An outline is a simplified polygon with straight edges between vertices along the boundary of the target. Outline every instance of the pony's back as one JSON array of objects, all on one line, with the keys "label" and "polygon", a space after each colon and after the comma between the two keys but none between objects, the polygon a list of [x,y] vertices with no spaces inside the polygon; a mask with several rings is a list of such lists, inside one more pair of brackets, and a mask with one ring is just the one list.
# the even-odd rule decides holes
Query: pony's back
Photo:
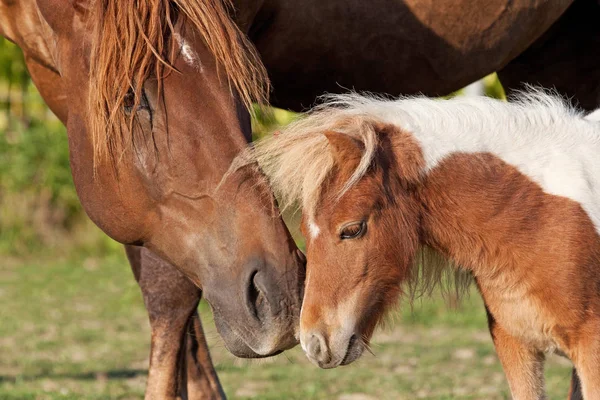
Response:
[{"label": "pony's back", "polygon": [[600,122],[600,108],[599,108],[594,111],[587,115],[586,115],[585,119],[592,121],[599,122]]}]

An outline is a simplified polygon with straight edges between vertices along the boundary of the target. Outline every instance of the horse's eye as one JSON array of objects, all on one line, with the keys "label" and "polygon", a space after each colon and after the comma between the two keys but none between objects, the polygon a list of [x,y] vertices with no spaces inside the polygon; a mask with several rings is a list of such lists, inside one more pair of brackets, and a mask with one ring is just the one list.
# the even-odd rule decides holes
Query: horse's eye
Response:
[{"label": "horse's eye", "polygon": [[342,227],[340,234],[340,239],[344,240],[345,239],[352,239],[360,237],[365,233],[366,229],[366,222],[362,221],[360,222],[356,222],[348,224]]},{"label": "horse's eye", "polygon": [[128,112],[130,112],[134,105],[135,97],[135,96],[132,90],[130,89],[126,94],[123,100],[123,105],[124,109]]},{"label": "horse's eye", "polygon": [[[130,89],[125,96],[123,100],[123,106],[126,112],[130,113],[135,105],[135,93]],[[149,110],[149,104],[146,95],[145,91],[142,89],[141,97],[138,106],[138,110]]]}]

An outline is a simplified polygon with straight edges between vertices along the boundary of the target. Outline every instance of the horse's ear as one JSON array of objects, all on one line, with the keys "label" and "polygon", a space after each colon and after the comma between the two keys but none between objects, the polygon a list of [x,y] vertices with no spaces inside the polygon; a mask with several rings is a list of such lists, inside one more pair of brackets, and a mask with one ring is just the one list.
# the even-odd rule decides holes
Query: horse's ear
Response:
[{"label": "horse's ear", "polygon": [[94,3],[92,0],[37,0],[37,3],[40,13],[44,19],[56,34],[61,35],[67,35],[71,33],[71,29],[73,25],[73,19],[76,15],[80,18],[84,17],[91,9]]},{"label": "horse's ear", "polygon": [[352,160],[359,160],[362,156],[364,147],[361,142],[346,134],[331,130],[323,132],[329,143],[334,160],[341,162]]}]

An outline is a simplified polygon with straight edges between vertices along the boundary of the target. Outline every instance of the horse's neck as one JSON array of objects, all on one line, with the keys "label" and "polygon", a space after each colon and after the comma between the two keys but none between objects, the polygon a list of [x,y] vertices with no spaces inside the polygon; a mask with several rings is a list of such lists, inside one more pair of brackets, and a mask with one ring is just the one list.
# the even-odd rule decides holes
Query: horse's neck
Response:
[{"label": "horse's neck", "polygon": [[58,69],[55,62],[56,48],[56,43],[52,31],[40,14],[35,0],[28,0],[12,1],[0,0],[0,34],[14,42],[22,49],[25,57],[33,59],[38,63],[54,71]]}]

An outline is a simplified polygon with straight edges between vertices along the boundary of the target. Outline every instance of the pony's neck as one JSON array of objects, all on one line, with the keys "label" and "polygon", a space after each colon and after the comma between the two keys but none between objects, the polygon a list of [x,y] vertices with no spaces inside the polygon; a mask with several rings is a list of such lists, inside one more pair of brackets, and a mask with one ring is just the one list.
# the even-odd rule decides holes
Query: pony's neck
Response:
[{"label": "pony's neck", "polygon": [[457,153],[446,158],[428,174],[418,192],[419,201],[422,206],[422,244],[431,246],[459,265],[473,272],[479,283],[483,285],[509,287],[518,285],[537,269],[551,273],[551,266],[580,264],[588,261],[590,249],[597,249],[599,241],[593,224],[580,204],[564,197],[547,194],[534,182],[514,167],[490,153]]},{"label": "pony's neck", "polygon": [[461,98],[444,101],[438,101],[425,98],[407,99],[390,102],[373,101],[362,106],[362,111],[411,133],[420,147],[425,165],[422,172],[426,175],[434,171],[446,160],[459,154],[481,155],[490,154],[507,164],[536,184],[544,193],[568,198],[580,204],[600,234],[600,202],[597,197],[600,192],[600,160],[597,156],[600,151],[600,124],[584,119],[581,114],[565,105],[560,99],[538,92],[532,92],[519,103],[513,104],[485,98]]}]

